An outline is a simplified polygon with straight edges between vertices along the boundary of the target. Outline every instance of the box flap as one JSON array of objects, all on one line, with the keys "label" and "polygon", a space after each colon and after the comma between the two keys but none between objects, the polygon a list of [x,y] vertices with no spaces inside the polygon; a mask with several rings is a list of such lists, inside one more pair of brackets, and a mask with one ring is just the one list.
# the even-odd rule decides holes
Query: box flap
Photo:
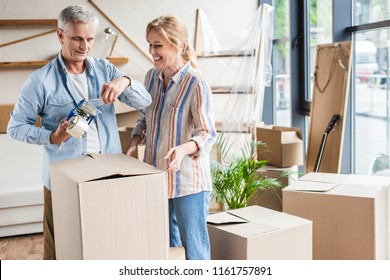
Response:
[{"label": "box flap", "polygon": [[312,222],[313,221],[307,219],[296,216],[281,212],[280,212],[274,216],[265,217],[260,220],[253,222],[256,223],[261,224],[265,224],[269,226],[273,226],[278,228],[279,229],[285,229],[299,226],[300,225],[311,224]]},{"label": "box flap", "polygon": [[354,197],[374,198],[386,188],[387,187],[382,185],[378,185],[370,184],[372,185],[360,184],[353,185],[345,184],[341,184],[329,191],[328,194],[335,195],[342,195]]},{"label": "box flap", "polygon": [[298,173],[298,166],[284,167],[278,167],[270,165],[265,165],[265,166],[257,170],[260,172],[266,171],[269,172],[278,172],[280,173],[285,172]]},{"label": "box flap", "polygon": [[380,178],[373,176],[353,175],[355,174],[348,175],[329,173],[319,173],[311,172],[302,177],[296,182],[285,188],[285,190],[292,191],[302,191],[325,192],[328,194],[353,196],[362,197],[374,197],[386,187],[390,184],[390,178]]},{"label": "box flap", "polygon": [[268,129],[272,130],[274,126],[275,125],[271,125],[263,124],[262,125],[258,125],[255,127],[262,129]]},{"label": "box flap", "polygon": [[264,218],[265,217],[271,216],[280,213],[277,211],[273,210],[256,205],[246,207],[227,211],[230,214],[248,221],[252,221]]},{"label": "box flap", "polygon": [[278,227],[267,225],[255,223],[243,223],[245,224],[241,224],[231,225],[223,227],[223,230],[227,231],[234,234],[245,238],[249,238],[257,236],[265,233],[268,232],[274,231],[279,229]]},{"label": "box flap", "polygon": [[326,192],[336,187],[338,185],[334,183],[319,182],[313,181],[302,181],[300,180],[296,182],[283,189],[283,190],[296,191],[303,191],[322,192]]},{"label": "box flap", "polygon": [[294,131],[285,131],[287,132],[283,132],[281,136],[281,142],[282,144],[295,143],[301,143],[302,141],[302,139],[298,137],[297,133]]},{"label": "box flap", "polygon": [[247,223],[248,221],[246,220],[231,214],[227,212],[222,212],[218,213],[212,214],[207,217],[207,223],[217,225],[226,224]]},{"label": "box flap", "polygon": [[286,132],[288,131],[295,132],[295,133],[299,139],[302,139],[302,132],[301,128],[293,127],[286,127],[278,126],[274,126],[273,129],[277,131]]},{"label": "box flap", "polygon": [[349,177],[349,175],[338,174],[332,173],[323,173],[317,172],[319,173],[313,172],[311,172],[299,178],[299,180],[304,181],[323,182],[330,183],[339,184]]},{"label": "box flap", "polygon": [[372,176],[362,175],[352,174],[348,176],[347,176],[345,180],[343,180],[343,184],[351,184],[355,185],[357,184],[372,185],[390,185],[390,177],[386,176]]},{"label": "box flap", "polygon": [[123,154],[92,154],[91,157],[98,161],[101,165],[108,166],[116,170],[116,174],[127,176],[138,175],[155,174],[165,172],[158,169],[144,162],[139,160],[132,157],[127,156]]},{"label": "box flap", "polygon": [[164,172],[135,158],[127,156],[123,154],[93,154],[86,157],[69,159],[61,161],[53,162],[52,165],[66,173],[74,182],[84,182],[104,178],[115,175],[124,176],[130,176],[152,174]]}]

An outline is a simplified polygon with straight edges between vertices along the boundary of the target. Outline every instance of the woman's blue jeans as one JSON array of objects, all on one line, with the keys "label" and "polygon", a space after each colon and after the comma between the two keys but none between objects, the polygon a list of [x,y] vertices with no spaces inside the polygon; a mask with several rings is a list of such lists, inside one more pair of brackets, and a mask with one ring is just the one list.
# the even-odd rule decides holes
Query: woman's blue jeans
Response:
[{"label": "woman's blue jeans", "polygon": [[210,260],[210,244],[207,226],[207,219],[210,201],[210,192],[206,191],[202,191],[202,192],[177,198],[169,199],[170,240],[170,246],[173,247],[184,246],[187,260]]}]

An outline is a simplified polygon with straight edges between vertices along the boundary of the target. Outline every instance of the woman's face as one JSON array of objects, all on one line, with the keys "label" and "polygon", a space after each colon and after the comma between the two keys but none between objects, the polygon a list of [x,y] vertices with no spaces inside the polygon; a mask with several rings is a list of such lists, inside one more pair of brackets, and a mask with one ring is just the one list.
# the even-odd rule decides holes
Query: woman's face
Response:
[{"label": "woman's face", "polygon": [[176,68],[181,65],[181,57],[178,48],[176,47],[157,31],[152,29],[147,35],[147,40],[149,44],[149,52],[152,56],[154,63],[155,68],[160,69]]}]

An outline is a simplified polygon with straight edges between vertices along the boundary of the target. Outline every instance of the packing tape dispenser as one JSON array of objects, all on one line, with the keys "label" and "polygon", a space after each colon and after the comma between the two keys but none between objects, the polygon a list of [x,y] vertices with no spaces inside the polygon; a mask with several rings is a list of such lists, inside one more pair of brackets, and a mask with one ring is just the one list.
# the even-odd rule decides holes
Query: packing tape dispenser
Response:
[{"label": "packing tape dispenser", "polygon": [[99,112],[100,113],[102,112],[95,107],[103,104],[102,99],[93,99],[89,101],[82,99],[73,110],[69,113],[67,118],[69,125],[66,130],[72,137],[78,138],[82,137],[88,130],[91,123]]}]

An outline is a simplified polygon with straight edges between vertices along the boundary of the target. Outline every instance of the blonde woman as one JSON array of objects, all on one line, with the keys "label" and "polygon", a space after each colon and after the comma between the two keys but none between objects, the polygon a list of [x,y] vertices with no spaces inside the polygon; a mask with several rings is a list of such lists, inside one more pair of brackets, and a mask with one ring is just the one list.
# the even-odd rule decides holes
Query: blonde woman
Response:
[{"label": "blonde woman", "polygon": [[141,115],[133,132],[133,137],[126,154],[131,155],[135,152],[137,145],[144,141],[145,149],[144,161],[168,172],[168,184],[170,223],[170,242],[172,247],[184,245],[187,259],[210,259],[210,247],[206,221],[208,213],[212,185],[211,181],[209,155],[216,135],[213,113],[213,106],[210,86],[202,75],[196,68],[196,58],[193,50],[188,42],[188,33],[186,27],[174,16],[162,16],[147,24],[146,35],[149,46],[149,52],[152,56],[154,63],[154,68],[147,73],[145,79],[145,86],[152,98],[152,105],[141,111]]}]

